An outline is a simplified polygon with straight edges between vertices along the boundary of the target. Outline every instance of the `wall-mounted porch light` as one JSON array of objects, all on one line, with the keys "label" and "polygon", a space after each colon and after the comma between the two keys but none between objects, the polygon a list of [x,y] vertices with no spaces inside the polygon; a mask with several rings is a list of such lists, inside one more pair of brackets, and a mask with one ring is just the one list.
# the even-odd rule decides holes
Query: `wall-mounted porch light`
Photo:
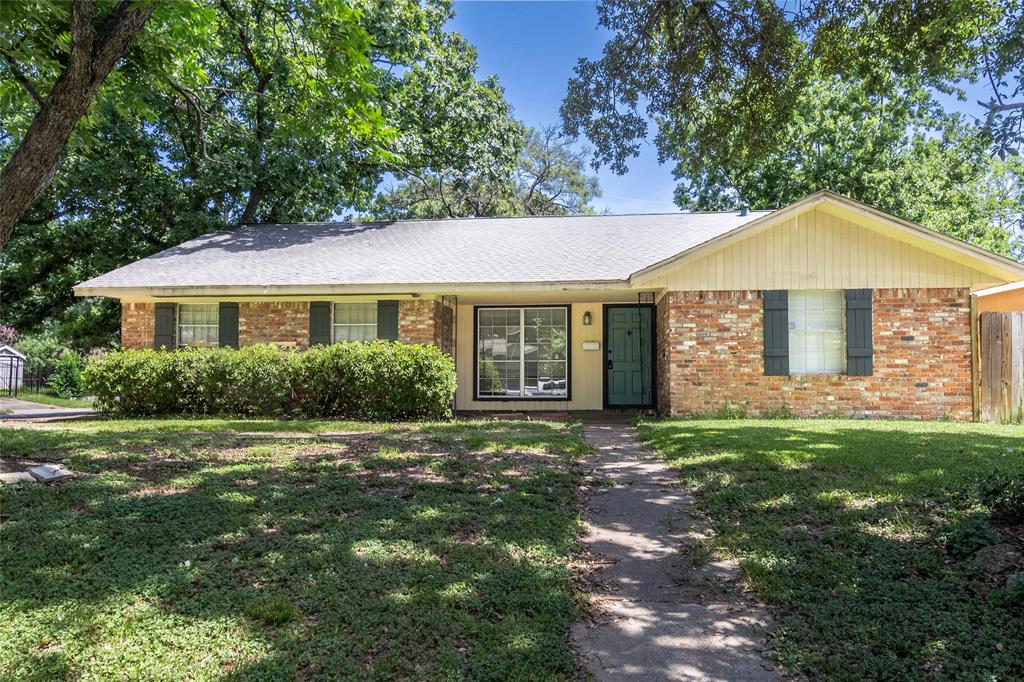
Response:
[{"label": "wall-mounted porch light", "polygon": [[592,313],[589,311],[585,311],[583,317],[583,324],[586,326],[590,326],[592,323]]}]

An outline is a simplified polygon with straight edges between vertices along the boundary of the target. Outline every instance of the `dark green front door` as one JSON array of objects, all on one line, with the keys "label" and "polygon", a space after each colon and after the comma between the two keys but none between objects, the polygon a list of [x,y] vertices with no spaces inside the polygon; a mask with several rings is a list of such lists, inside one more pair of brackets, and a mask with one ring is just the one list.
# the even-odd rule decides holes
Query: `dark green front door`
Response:
[{"label": "dark green front door", "polygon": [[653,381],[653,331],[651,306],[608,306],[605,310],[605,340],[606,362],[605,394],[607,407],[644,407],[652,405]]}]

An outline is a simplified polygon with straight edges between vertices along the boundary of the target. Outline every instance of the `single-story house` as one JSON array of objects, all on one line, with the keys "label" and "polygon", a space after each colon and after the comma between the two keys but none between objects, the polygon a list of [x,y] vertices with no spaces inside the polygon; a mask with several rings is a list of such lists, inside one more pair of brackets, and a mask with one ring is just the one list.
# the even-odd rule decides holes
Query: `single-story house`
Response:
[{"label": "single-story house", "polygon": [[246,225],[201,237],[77,285],[76,295],[114,297],[122,303],[121,343],[126,347],[233,346],[267,342],[293,347],[378,338],[434,344],[455,357],[458,376],[456,409],[466,411],[656,409],[663,414],[706,413],[741,404],[753,415],[788,409],[793,414],[970,419],[972,414],[971,289],[1024,280],[1022,264],[825,190],[777,211],[466,219],[380,222]]}]

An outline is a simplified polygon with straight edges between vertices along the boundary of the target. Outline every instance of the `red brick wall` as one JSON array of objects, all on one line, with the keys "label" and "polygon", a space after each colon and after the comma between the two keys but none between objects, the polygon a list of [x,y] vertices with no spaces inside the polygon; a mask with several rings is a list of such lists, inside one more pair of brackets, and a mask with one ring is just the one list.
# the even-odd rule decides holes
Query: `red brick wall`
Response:
[{"label": "red brick wall", "polygon": [[660,414],[672,414],[670,375],[671,377],[672,356],[669,333],[670,328],[669,319],[670,303],[672,299],[670,294],[666,294],[656,305],[655,312],[655,337],[656,369],[657,375],[655,379],[657,398],[657,408]]},{"label": "red brick wall", "polygon": [[[241,302],[239,308],[239,341],[242,346],[260,343],[280,343],[302,348],[308,347],[309,331],[309,303],[305,301],[292,302]],[[454,354],[454,299],[402,299],[399,303],[399,340],[406,343],[423,343],[436,345],[447,353]],[[153,348],[155,328],[155,303],[122,303],[121,346],[136,348]]]},{"label": "red brick wall", "polygon": [[306,300],[296,302],[241,302],[239,308],[239,342],[242,346],[260,343],[279,343],[302,348],[308,347],[309,338],[309,304]]},{"label": "red brick wall", "polygon": [[434,315],[435,325],[434,344],[445,353],[454,356],[454,313],[456,302],[454,296],[435,299]]},{"label": "red brick wall", "polygon": [[431,344],[435,343],[435,301],[424,299],[408,299],[399,301],[398,340],[405,343],[418,343]]},{"label": "red brick wall", "polygon": [[752,415],[787,408],[799,416],[838,415],[875,417],[941,419],[971,419],[970,340],[968,289],[876,289],[873,293],[873,375],[864,377],[813,375],[781,377],[763,375],[763,307],[761,291],[669,292],[658,306],[659,406],[666,414],[712,413],[728,404],[743,405]]},{"label": "red brick wall", "polygon": [[155,303],[131,302],[121,302],[121,335],[120,342],[122,347],[129,348],[153,348],[155,337]]}]

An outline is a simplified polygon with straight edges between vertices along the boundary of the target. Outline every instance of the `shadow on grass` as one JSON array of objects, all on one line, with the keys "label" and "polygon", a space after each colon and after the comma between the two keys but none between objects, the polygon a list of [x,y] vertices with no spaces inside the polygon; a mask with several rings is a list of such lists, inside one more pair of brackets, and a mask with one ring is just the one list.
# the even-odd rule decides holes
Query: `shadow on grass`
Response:
[{"label": "shadow on grass", "polygon": [[943,524],[968,512],[964,488],[978,475],[994,470],[1024,472],[1024,430],[1012,427],[954,424],[819,422],[684,421],[643,424],[640,436],[679,468],[688,486],[697,492],[697,506],[714,529],[713,547],[738,558],[747,580],[776,613],[773,652],[789,669],[828,679],[1017,678],[1024,676],[1024,616],[988,604],[979,575],[969,563],[950,561],[944,553],[941,535]]},{"label": "shadow on grass", "polygon": [[[71,457],[86,475],[59,486],[26,485],[2,489],[2,566],[5,628],[0,667],[21,679],[81,674],[174,677],[187,670],[198,677],[291,678],[298,676],[401,678],[572,677],[575,666],[565,638],[574,610],[567,565],[579,532],[574,500],[581,472],[568,455],[531,460],[516,452],[515,429],[472,427],[489,454],[468,456],[465,448],[429,439],[458,433],[440,426],[376,436],[358,436],[344,442],[317,438],[277,440],[226,433],[147,431],[30,431],[1,434],[19,456]],[[247,616],[245,608],[261,595],[278,595],[297,609],[297,618],[272,626]],[[560,452],[582,449],[564,429],[535,423],[523,436]]]}]

